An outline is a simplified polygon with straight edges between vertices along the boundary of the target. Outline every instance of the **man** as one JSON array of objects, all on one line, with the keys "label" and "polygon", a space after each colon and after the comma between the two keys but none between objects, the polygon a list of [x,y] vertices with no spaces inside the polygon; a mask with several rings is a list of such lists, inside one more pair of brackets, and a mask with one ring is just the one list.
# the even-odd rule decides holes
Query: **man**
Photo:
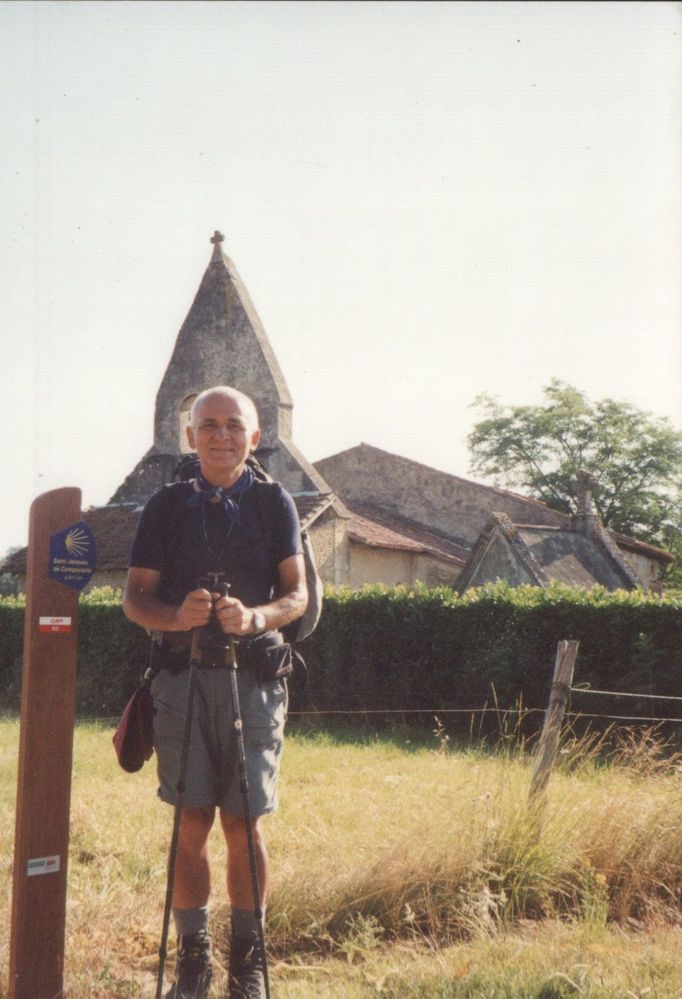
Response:
[{"label": "man", "polygon": [[[281,486],[256,479],[246,460],[260,442],[259,418],[252,400],[232,387],[220,386],[203,391],[193,403],[187,437],[200,462],[196,480],[167,485],[148,500],[133,544],[123,606],[126,617],[151,631],[163,633],[160,671],[153,680],[154,731],[161,799],[174,805],[188,682],[191,631],[210,625],[236,638],[237,673],[246,752],[250,807],[263,910],[268,882],[268,861],[259,819],[277,806],[276,789],[286,710],[286,688],[268,664],[281,661],[282,639],[276,630],[301,616],[308,604],[299,524],[293,501]],[[165,999],[206,997],[212,977],[208,911],[211,876],[207,842],[217,809],[227,848],[227,889],[231,904],[230,999],[259,999],[264,994],[263,959],[258,944],[258,928],[240,791],[228,673],[221,658],[206,650],[196,676],[197,681],[172,900],[178,943],[176,978]],[[227,596],[203,580],[222,573],[230,587]]]}]

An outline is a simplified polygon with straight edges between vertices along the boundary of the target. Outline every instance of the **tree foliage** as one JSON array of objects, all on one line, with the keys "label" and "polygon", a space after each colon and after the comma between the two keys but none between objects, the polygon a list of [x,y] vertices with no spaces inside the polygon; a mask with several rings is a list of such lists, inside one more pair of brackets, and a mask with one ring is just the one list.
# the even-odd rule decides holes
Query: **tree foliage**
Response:
[{"label": "tree foliage", "polygon": [[606,527],[682,553],[682,435],[664,418],[658,418],[627,403],[608,399],[593,402],[574,387],[555,379],[543,390],[545,401],[543,405],[503,407],[490,395],[479,396],[473,404],[485,414],[468,437],[472,458],[472,471],[492,479],[496,485],[519,488],[553,508],[570,514],[577,511],[576,477],[581,468],[593,474],[600,483],[594,495],[595,508]]}]

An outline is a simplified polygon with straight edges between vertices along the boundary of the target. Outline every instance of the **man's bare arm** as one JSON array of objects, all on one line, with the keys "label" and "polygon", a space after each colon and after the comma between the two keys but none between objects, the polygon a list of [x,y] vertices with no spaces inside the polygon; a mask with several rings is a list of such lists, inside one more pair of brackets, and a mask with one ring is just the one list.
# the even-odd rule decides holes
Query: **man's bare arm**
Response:
[{"label": "man's bare arm", "polygon": [[216,602],[216,614],[223,630],[227,633],[237,635],[246,635],[253,631],[253,616],[255,611],[261,612],[265,620],[265,630],[277,629],[302,616],[307,606],[308,596],[305,578],[305,563],[302,555],[296,555],[284,560],[278,567],[279,581],[278,596],[271,602],[253,607],[247,607],[240,601],[229,596],[221,598]]},{"label": "man's bare arm", "polygon": [[157,595],[161,574],[155,570],[134,567],[129,569],[123,600],[123,611],[130,620],[152,631],[187,631],[207,624],[210,618],[213,604],[211,593],[203,588],[190,592],[180,606],[166,604]]}]

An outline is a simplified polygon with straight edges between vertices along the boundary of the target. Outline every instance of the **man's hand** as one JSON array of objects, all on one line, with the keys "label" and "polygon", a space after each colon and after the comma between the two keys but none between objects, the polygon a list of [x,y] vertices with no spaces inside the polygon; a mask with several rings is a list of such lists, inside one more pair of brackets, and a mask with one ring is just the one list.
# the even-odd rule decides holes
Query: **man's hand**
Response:
[{"label": "man's hand", "polygon": [[179,631],[188,631],[194,628],[203,626],[208,624],[213,608],[213,599],[211,594],[208,590],[201,588],[188,593],[183,602],[177,609],[177,623]]},{"label": "man's hand", "polygon": [[215,593],[213,596],[215,600],[215,613],[221,628],[226,634],[241,636],[248,634],[252,631],[253,611],[237,599]]}]

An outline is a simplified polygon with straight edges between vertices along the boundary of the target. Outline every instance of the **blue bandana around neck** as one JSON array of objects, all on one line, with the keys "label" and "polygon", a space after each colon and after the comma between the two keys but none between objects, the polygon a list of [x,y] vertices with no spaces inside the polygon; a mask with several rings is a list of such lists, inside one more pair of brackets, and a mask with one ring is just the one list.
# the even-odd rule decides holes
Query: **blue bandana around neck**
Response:
[{"label": "blue bandana around neck", "polygon": [[254,480],[254,472],[247,466],[236,483],[229,487],[214,486],[199,471],[196,476],[194,490],[185,503],[189,507],[198,507],[207,502],[218,500],[224,508],[230,520],[237,525],[241,525],[241,516],[239,506],[240,498],[251,486]]}]

